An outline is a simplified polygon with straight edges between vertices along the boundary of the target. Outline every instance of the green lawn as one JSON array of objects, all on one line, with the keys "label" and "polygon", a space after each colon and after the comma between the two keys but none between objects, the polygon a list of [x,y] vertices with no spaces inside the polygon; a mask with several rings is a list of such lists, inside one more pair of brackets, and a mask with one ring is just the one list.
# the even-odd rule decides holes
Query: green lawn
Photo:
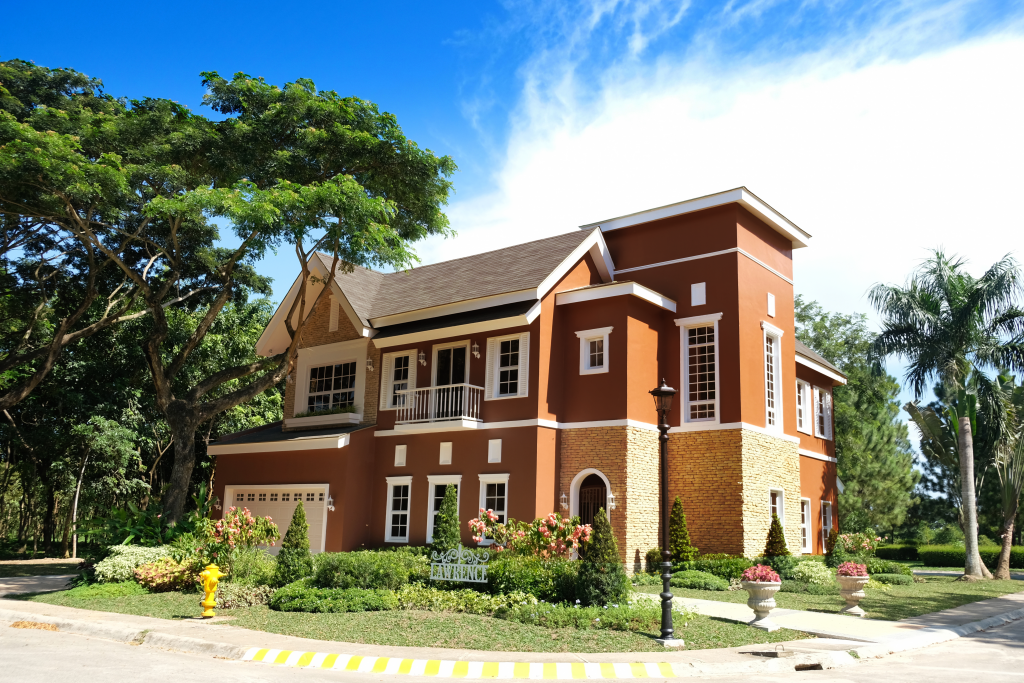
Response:
[{"label": "green lawn", "polygon": [[6,578],[73,574],[77,574],[80,560],[63,563],[29,564],[16,564],[0,563],[0,578]]},{"label": "green lawn", "polygon": [[[419,611],[399,611],[332,614],[287,613],[272,611],[265,607],[218,610],[218,615],[235,617],[231,625],[267,632],[323,640],[382,645],[458,648],[499,651],[540,652],[646,652],[665,651],[653,639],[658,633],[649,634],[598,629],[551,629],[476,615]],[[196,616],[199,612],[200,594],[163,593],[110,598],[80,598],[72,590],[18,597],[49,604],[170,619]],[[770,634],[743,624],[720,621],[702,616],[696,616],[687,622],[675,624],[676,636],[685,640],[689,650],[763,644],[805,638],[805,634],[784,629]]]},{"label": "green lawn", "polygon": [[[890,586],[868,589],[866,597],[859,603],[869,618],[897,620],[943,610],[969,603],[1021,591],[1024,586],[1018,581],[983,581],[968,583],[955,581],[955,577],[923,577],[926,582],[903,586]],[[774,595],[779,608],[829,612],[838,612],[846,604],[839,595],[817,595],[778,592]],[[740,603],[745,603],[748,597],[746,591],[703,591],[673,588],[673,594],[682,597]],[[656,587],[639,587],[635,590],[651,593],[659,593],[660,589]]]}]

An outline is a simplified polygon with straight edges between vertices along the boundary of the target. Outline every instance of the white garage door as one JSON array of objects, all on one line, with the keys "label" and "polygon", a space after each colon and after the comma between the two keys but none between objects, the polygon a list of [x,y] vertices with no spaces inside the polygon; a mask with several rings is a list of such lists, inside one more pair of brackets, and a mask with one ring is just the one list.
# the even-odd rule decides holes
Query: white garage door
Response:
[{"label": "white garage door", "polygon": [[[277,526],[283,539],[292,518],[297,502],[302,501],[309,527],[308,532],[311,552],[322,552],[325,536],[327,485],[262,485],[258,486],[226,486],[225,494],[228,504],[224,506],[225,510],[231,506],[248,508],[253,516],[269,516]],[[275,556],[280,548],[280,541],[274,547],[266,548]]]}]

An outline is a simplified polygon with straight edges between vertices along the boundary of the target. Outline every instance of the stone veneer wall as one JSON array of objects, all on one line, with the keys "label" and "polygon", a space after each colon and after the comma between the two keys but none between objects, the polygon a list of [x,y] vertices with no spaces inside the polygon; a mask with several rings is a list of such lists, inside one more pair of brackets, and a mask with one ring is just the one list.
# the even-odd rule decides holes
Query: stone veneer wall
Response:
[{"label": "stone veneer wall", "polygon": [[784,529],[788,549],[795,554],[800,554],[800,479],[798,443],[752,430],[741,429],[743,472],[743,555],[758,556],[764,549],[771,520],[769,493],[770,488],[781,488],[784,492]]},{"label": "stone veneer wall", "polygon": [[[299,346],[300,349],[308,348],[357,339],[361,337],[340,305],[334,301],[329,288],[325,288],[313,305],[313,309],[304,326]],[[365,393],[359,406],[363,414],[362,424],[374,424],[377,420],[380,361],[380,351],[369,341],[368,356],[374,360],[374,372],[367,372],[365,367],[358,370],[366,372]],[[284,417],[294,416],[295,382],[294,372],[287,379],[284,406]],[[330,331],[330,310],[332,305],[339,305],[337,330]]]},{"label": "stone veneer wall", "polygon": [[593,468],[603,473],[610,483],[616,506],[610,513],[610,521],[619,547],[620,557],[629,572],[636,571],[638,562],[642,566],[647,550],[658,545],[658,507],[659,485],[657,432],[623,426],[560,430],[561,466],[559,476],[559,497],[563,491],[570,498],[572,481],[582,470]]},{"label": "stone veneer wall", "polygon": [[703,553],[745,554],[743,528],[743,470],[741,429],[670,433],[668,445],[669,467],[669,495],[671,503],[678,495],[682,500],[692,544]]}]

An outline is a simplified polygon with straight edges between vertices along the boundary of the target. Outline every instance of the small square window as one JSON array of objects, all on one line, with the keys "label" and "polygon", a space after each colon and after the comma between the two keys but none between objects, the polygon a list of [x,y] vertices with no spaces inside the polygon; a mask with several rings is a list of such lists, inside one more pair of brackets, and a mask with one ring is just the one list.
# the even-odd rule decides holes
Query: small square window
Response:
[{"label": "small square window", "polygon": [[302,500],[302,493],[295,493],[293,497],[295,502],[301,502]]},{"label": "small square window", "polygon": [[289,502],[290,500],[290,494],[288,493],[285,493],[281,494],[282,498],[281,498],[283,502]]},{"label": "small square window", "polygon": [[313,493],[307,493],[306,496],[306,501],[309,502],[313,502],[315,499],[315,494]]},{"label": "small square window", "polygon": [[259,495],[258,500],[261,502],[265,502],[267,497],[267,493],[259,493]]},{"label": "small square window", "polygon": [[236,493],[236,502],[243,502],[244,500],[244,494],[240,493]]},{"label": "small square window", "polygon": [[277,502],[278,500],[278,494],[276,493],[271,493],[270,496],[270,501],[273,502]]},{"label": "small square window", "polygon": [[247,502],[251,502],[255,501],[255,495],[254,493],[250,493],[248,494],[247,495]]},{"label": "small square window", "polygon": [[588,374],[605,373],[609,371],[609,336],[613,328],[608,327],[590,330],[578,331],[574,334],[580,339],[580,374]]},{"label": "small square window", "polygon": [[324,492],[323,494],[322,492],[318,494],[318,502],[323,502],[324,498]]}]

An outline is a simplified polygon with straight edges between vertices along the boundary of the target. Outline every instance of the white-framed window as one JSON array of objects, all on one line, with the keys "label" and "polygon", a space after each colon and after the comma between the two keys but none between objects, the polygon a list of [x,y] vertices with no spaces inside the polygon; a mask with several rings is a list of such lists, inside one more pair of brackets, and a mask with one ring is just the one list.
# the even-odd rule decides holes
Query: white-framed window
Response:
[{"label": "white-framed window", "polygon": [[478,474],[480,484],[479,503],[479,508],[494,512],[500,523],[506,522],[507,518],[508,486],[509,474]]},{"label": "white-framed window", "polygon": [[528,374],[529,358],[529,332],[490,338],[487,341],[486,376],[485,381],[485,400],[515,398],[528,396],[529,382]]},{"label": "white-framed window", "polygon": [[765,375],[765,387],[766,425],[767,429],[783,430],[783,418],[782,403],[783,399],[781,369],[781,339],[783,335],[783,331],[766,322],[762,321],[761,325],[764,332],[762,354],[764,359]]},{"label": "white-framed window", "polygon": [[707,315],[676,319],[675,323],[680,329],[680,358],[682,395],[683,403],[681,407],[683,422],[719,422],[719,380],[718,375],[719,343],[719,321],[722,316],[721,312]]},{"label": "white-framed window", "polygon": [[309,368],[309,386],[307,394],[307,412],[319,412],[354,405],[357,365],[356,361],[347,361],[342,363],[316,366]]},{"label": "white-framed window", "polygon": [[796,386],[796,407],[797,429],[804,433],[811,434],[811,392],[809,383],[797,379]]},{"label": "white-framed window", "polygon": [[832,440],[832,398],[830,390],[818,387],[814,387],[813,393],[814,397],[814,433],[816,437],[828,440]]},{"label": "white-framed window", "polygon": [[416,372],[417,362],[415,350],[407,350],[382,355],[380,409],[385,410],[403,408],[406,403],[407,395],[401,392],[416,388]]},{"label": "white-framed window", "polygon": [[614,327],[605,327],[575,332],[580,341],[580,375],[604,373],[609,372],[610,356],[609,337]]},{"label": "white-framed window", "polygon": [[387,506],[385,525],[385,542],[408,542],[409,536],[412,480],[412,476],[386,477],[388,489]]},{"label": "white-framed window", "polygon": [[429,475],[428,480],[428,495],[427,528],[426,543],[432,543],[437,514],[439,510],[444,497],[447,485],[452,483],[456,488],[457,510],[460,504],[461,494],[461,475]]},{"label": "white-framed window", "polygon": [[773,488],[769,490],[769,498],[770,514],[776,514],[785,529],[785,511],[784,490]]},{"label": "white-framed window", "polygon": [[812,543],[813,536],[811,506],[811,500],[806,498],[801,498],[801,547],[802,553],[808,554],[813,552]]},{"label": "white-framed window", "polygon": [[822,536],[822,546],[823,550],[827,548],[826,543],[829,535],[833,527],[832,504],[830,501],[823,501],[820,502],[821,506]]}]

